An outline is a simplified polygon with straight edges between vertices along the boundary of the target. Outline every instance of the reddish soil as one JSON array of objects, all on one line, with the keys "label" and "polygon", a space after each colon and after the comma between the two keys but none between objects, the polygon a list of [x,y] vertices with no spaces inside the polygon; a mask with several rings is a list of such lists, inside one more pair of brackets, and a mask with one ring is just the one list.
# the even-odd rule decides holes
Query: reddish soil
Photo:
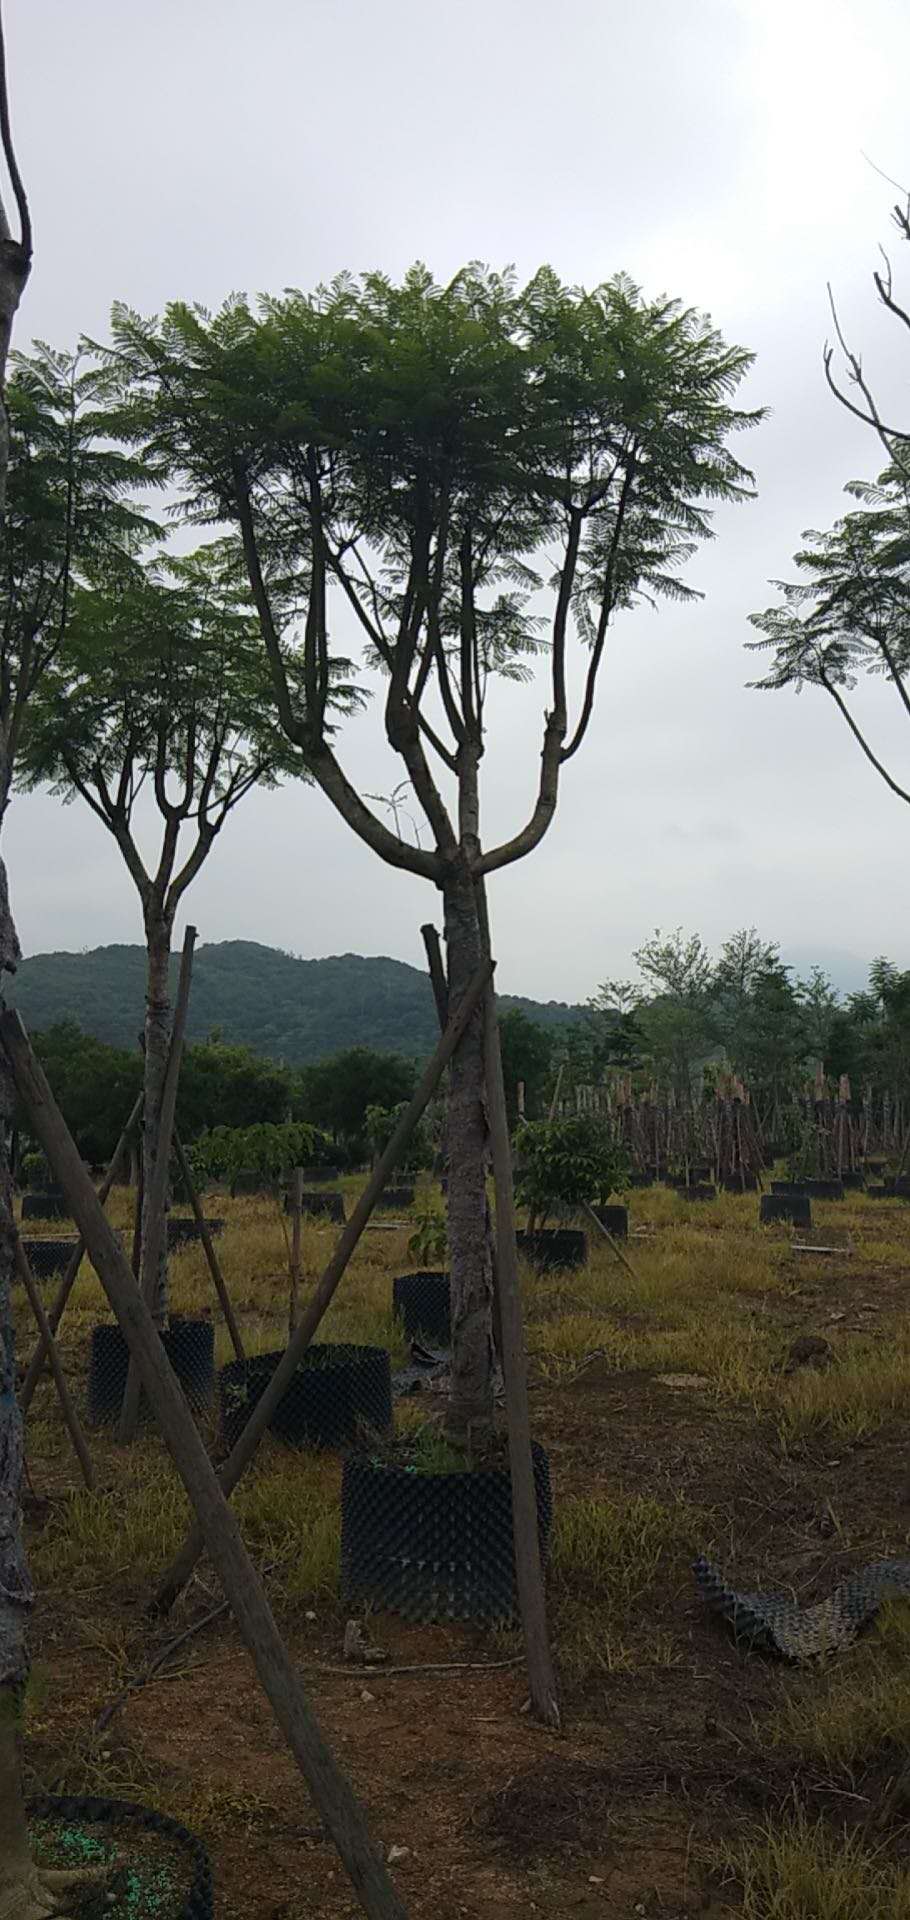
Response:
[{"label": "reddish soil", "polygon": [[[728,1897],[711,1884],[701,1858],[706,1843],[784,1802],[793,1774],[785,1759],[763,1748],[759,1724],[788,1683],[787,1669],[759,1656],[741,1654],[696,1593],[686,1553],[671,1554],[621,1630],[673,1636],[678,1664],[616,1674],[598,1668],[566,1685],[564,1735],[543,1732],[521,1711],[525,1690],[521,1667],[445,1674],[319,1673],[340,1662],[344,1617],[338,1605],[285,1611],[281,1619],[328,1738],[366,1805],[382,1846],[407,1849],[392,1870],[411,1914],[423,1920],[506,1920],[518,1912],[676,1920],[676,1916],[727,1911]],[[130,1697],[99,1744],[88,1739],[97,1712],[124,1686],[124,1667],[111,1654],[123,1634],[130,1670],[210,1604],[197,1587],[171,1626],[146,1622],[126,1571],[122,1592],[44,1591],[35,1621],[34,1657],[47,1676],[29,1745],[29,1764],[42,1786],[85,1790],[88,1752],[100,1782],[130,1777],[140,1798],[186,1816],[212,1848],[219,1920],[338,1920],[359,1911],[229,1619],[205,1628],[161,1675]],[[910,1411],[861,1447],[807,1450],[797,1459],[783,1457],[773,1426],[692,1388],[674,1390],[647,1373],[617,1373],[594,1361],[565,1386],[533,1388],[534,1429],[549,1448],[556,1496],[639,1492],[687,1500],[710,1514],[710,1537],[695,1542],[751,1585],[791,1586],[808,1603],[869,1557],[905,1551],[910,1535]],[[799,1295],[767,1299],[785,1337],[819,1334],[833,1342],[901,1307],[908,1274],[864,1270],[856,1260],[805,1271]],[[509,1646],[469,1629],[414,1628],[385,1616],[369,1626],[396,1664],[503,1659]],[[38,1494],[50,1492],[71,1469],[58,1458],[31,1462]],[[806,1780],[806,1794],[823,1805],[832,1783]],[[74,1606],[84,1645],[71,1650]]]}]

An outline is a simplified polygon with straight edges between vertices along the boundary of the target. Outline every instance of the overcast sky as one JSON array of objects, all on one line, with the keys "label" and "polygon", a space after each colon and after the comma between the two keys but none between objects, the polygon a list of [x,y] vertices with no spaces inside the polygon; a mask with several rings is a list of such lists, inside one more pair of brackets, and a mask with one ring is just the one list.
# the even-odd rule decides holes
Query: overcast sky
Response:
[{"label": "overcast sky", "polygon": [[[5,0],[14,126],[34,214],[36,261],[15,335],[70,347],[80,332],[102,333],[113,298],[152,313],[174,296],[218,304],[229,291],[309,287],[345,268],[400,272],[419,257],[443,280],[471,257],[530,275],[542,261],[588,287],[624,268],[651,294],[668,292],[707,309],[727,336],[758,353],[747,396],[773,413],[738,449],[756,469],[758,501],[717,515],[717,536],[689,569],[703,602],[625,615],[616,624],[588,742],[566,770],[558,817],[539,851],[492,882],[500,988],[544,998],[586,998],[606,976],[629,976],[631,950],[656,927],[698,929],[712,945],[749,922],[804,964],[815,954],[848,977],[879,951],[910,967],[910,909],[902,879],[910,818],[864,762],[826,696],[747,692],[761,660],[745,652],[749,613],[768,604],[805,527],[826,525],[842,510],[844,481],[876,471],[876,442],[829,397],[821,369],[830,279],[848,331],[882,391],[909,415],[906,334],[877,310],[871,280],[895,195],[864,158],[900,180],[910,178],[910,8],[892,0],[458,0],[145,0]],[[321,795],[294,785],[244,802],[189,897],[201,940],[255,938],[307,956],[384,952],[420,964],[419,922],[440,913],[432,888],[386,868],[354,838]],[[141,938],[138,901],[112,842],[86,808],[41,795],[16,799],[4,838],[15,911],[25,952]],[[543,688],[535,685],[498,700],[485,765],[486,838],[513,831],[526,817],[537,773]],[[400,776],[382,748],[377,710],[348,728],[346,765],[368,792],[389,792]],[[880,685],[860,705],[880,748],[907,777],[910,734]],[[910,249],[894,241],[895,271],[910,297]]]}]

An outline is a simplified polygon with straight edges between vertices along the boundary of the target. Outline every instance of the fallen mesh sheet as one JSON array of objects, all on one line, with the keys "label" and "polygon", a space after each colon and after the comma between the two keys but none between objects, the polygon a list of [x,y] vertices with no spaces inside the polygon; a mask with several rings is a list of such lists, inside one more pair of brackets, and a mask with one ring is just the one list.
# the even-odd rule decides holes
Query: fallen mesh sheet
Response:
[{"label": "fallen mesh sheet", "polygon": [[394,1395],[409,1395],[432,1388],[439,1390],[448,1378],[451,1368],[451,1352],[446,1349],[432,1349],[415,1340],[410,1345],[410,1364],[395,1372],[392,1377],[392,1387]]},{"label": "fallen mesh sheet", "polygon": [[[392,1374],[392,1388],[394,1396],[406,1396],[428,1391],[445,1394],[450,1388],[452,1355],[450,1349],[434,1349],[414,1339],[410,1348],[410,1363]],[[493,1381],[493,1395],[496,1402],[503,1398],[503,1384],[500,1370],[497,1365]]]},{"label": "fallen mesh sheet", "polygon": [[737,1641],[798,1662],[816,1660],[845,1649],[875,1616],[886,1599],[895,1593],[910,1597],[910,1560],[883,1560],[872,1563],[840,1583],[826,1600],[803,1609],[787,1593],[739,1591],[728,1586],[719,1571],[701,1555],[692,1566],[696,1581],[711,1610],[728,1622]]}]

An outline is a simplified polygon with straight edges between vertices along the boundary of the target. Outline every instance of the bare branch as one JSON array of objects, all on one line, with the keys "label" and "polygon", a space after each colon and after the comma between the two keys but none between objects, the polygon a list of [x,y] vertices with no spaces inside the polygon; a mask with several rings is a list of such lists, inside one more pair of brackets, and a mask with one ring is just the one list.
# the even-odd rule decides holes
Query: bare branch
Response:
[{"label": "bare branch", "polygon": [[283,730],[292,742],[302,747],[305,740],[305,729],[294,713],[277,630],[259,558],[247,480],[238,465],[234,468],[234,489],[242,541],[250,585],[271,669],[279,717]]},{"label": "bare branch", "polygon": [[[2,16],[0,11],[0,142],[9,174],[20,220],[20,248],[28,261],[33,250],[33,237],[28,201],[16,158],[11,130],[5,43]],[[6,232],[2,237],[8,239],[12,236],[3,215]]]},{"label": "bare branch", "polygon": [[613,609],[613,586],[616,562],[635,468],[633,459],[626,469],[612,534],[605,576],[598,626],[589,663],[582,709],[575,732],[568,746],[563,749],[561,756],[563,763],[572,757],[582,743],[592,715],[596,683],[606,639],[610,616]]},{"label": "bare branch", "polygon": [[822,671],[820,675],[820,683],[831,696],[866,757],[892,791],[910,805],[910,793],[902,788],[892,777],[870,747],[837,688],[827,679]]},{"label": "bare branch", "polygon": [[562,745],[565,731],[565,718],[554,714],[547,717],[541,760],[541,771],[537,802],[530,820],[524,829],[511,840],[481,856],[476,868],[479,875],[486,875],[518,860],[533,850],[544,837],[556,810]]}]

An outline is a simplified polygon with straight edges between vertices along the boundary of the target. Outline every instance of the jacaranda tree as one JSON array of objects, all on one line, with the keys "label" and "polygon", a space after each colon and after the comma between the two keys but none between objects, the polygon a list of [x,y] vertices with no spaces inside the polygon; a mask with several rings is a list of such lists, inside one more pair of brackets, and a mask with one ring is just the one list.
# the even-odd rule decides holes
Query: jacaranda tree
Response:
[{"label": "jacaranda tree", "polygon": [[[217,315],[177,304],[154,322],[117,308],[112,363],[119,367],[136,439],[181,479],[192,517],[230,523],[240,535],[281,726],[304,768],[355,833],[381,860],[428,880],[442,896],[450,1005],[454,1009],[488,946],[486,880],[539,845],[555,814],[562,772],[587,737],[611,621],[644,597],[691,598],[680,572],[711,528],[711,504],[744,497],[751,478],[730,447],[734,435],[757,418],[734,404],[750,355],[726,344],[704,316],[664,299],[651,303],[622,275],[588,293],[567,287],[546,267],[527,286],[473,265],[442,287],[419,265],[398,286],[379,274],[251,304],[235,298]],[[474,1018],[451,1068],[447,1138],[454,1369],[448,1420],[453,1438],[489,1421],[492,1408],[491,1265],[484,1198],[487,1157],[482,1019]],[[328,727],[335,636],[344,629],[360,634],[364,665],[384,677],[383,730],[424,825],[419,845],[387,822],[358,788]],[[488,696],[492,679],[523,680],[538,663],[549,681],[535,793],[525,821],[499,845],[485,841],[481,805],[481,764],[494,741]],[[570,649],[581,650],[580,698],[571,706]]]},{"label": "jacaranda tree", "polygon": [[[256,784],[273,785],[292,760],[292,749],[275,720],[268,675],[239,554],[232,542],[221,539],[179,558],[161,554],[126,584],[77,589],[65,638],[30,702],[23,738],[20,779],[23,785],[48,784],[65,798],[79,795],[112,836],[139,895],[147,952],[144,1082],[144,1165],[143,1270],[161,1122],[161,1106],[172,1024],[169,965],[176,910],[214,847],[229,815]],[[158,814],[158,842],[153,860],[143,853],[140,802],[148,791]],[[167,1317],[166,1236],[155,1236],[161,1248],[155,1315],[162,1325]]]}]

